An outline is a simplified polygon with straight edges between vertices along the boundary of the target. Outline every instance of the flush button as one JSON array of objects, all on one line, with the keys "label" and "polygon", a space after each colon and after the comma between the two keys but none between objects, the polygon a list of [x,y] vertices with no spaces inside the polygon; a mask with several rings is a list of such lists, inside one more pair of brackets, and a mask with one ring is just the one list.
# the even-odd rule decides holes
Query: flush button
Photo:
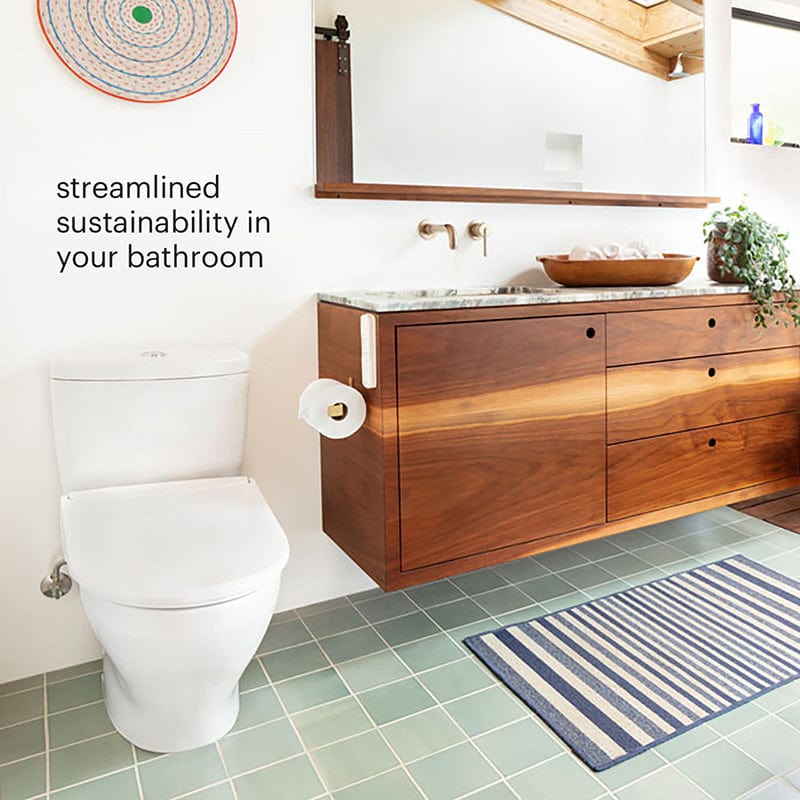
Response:
[{"label": "flush button", "polygon": [[144,358],[154,358],[154,359],[167,357],[167,353],[164,351],[154,350],[152,351],[143,351],[140,355]]}]

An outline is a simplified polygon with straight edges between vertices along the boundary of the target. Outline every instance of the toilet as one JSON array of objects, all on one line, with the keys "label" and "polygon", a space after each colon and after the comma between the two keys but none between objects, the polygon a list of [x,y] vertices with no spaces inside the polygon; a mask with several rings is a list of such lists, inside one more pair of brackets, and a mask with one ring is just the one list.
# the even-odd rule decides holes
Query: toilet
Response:
[{"label": "toilet", "polygon": [[63,493],[61,500],[61,536],[70,574],[79,586],[85,613],[104,652],[103,678],[106,707],[115,729],[135,745],[153,752],[177,752],[213,743],[233,727],[239,710],[238,682],[269,625],[289,551],[288,540],[254,480],[240,474],[246,424],[249,357],[235,348],[172,348],[153,350],[120,349],[87,351],[58,358],[50,366],[55,443]]}]

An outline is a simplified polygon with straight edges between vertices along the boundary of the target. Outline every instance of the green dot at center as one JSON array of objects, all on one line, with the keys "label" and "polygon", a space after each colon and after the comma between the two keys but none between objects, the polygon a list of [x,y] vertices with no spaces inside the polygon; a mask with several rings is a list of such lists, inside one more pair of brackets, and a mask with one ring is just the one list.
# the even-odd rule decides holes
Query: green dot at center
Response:
[{"label": "green dot at center", "polygon": [[144,25],[152,21],[153,15],[152,11],[147,6],[136,6],[132,11],[133,19]]}]

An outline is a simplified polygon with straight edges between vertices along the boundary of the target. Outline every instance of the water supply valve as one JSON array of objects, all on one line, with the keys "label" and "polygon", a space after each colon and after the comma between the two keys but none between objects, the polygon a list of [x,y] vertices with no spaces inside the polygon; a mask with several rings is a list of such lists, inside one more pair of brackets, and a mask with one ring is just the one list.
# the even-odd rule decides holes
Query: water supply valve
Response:
[{"label": "water supply valve", "polygon": [[72,579],[65,571],[67,564],[66,560],[62,559],[55,564],[51,573],[40,582],[40,589],[43,594],[49,598],[58,600],[70,591],[72,587]]}]

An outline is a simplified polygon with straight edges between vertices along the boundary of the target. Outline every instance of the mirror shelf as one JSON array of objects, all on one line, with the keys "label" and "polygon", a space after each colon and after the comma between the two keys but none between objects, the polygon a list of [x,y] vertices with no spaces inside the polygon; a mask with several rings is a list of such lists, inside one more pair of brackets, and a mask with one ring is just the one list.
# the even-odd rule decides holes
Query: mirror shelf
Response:
[{"label": "mirror shelf", "polygon": [[719,197],[705,196],[609,193],[578,191],[574,192],[532,189],[499,188],[448,186],[345,182],[321,182],[315,186],[315,198],[363,200],[461,202],[562,205],[658,207],[683,208],[705,208],[720,201]]}]

